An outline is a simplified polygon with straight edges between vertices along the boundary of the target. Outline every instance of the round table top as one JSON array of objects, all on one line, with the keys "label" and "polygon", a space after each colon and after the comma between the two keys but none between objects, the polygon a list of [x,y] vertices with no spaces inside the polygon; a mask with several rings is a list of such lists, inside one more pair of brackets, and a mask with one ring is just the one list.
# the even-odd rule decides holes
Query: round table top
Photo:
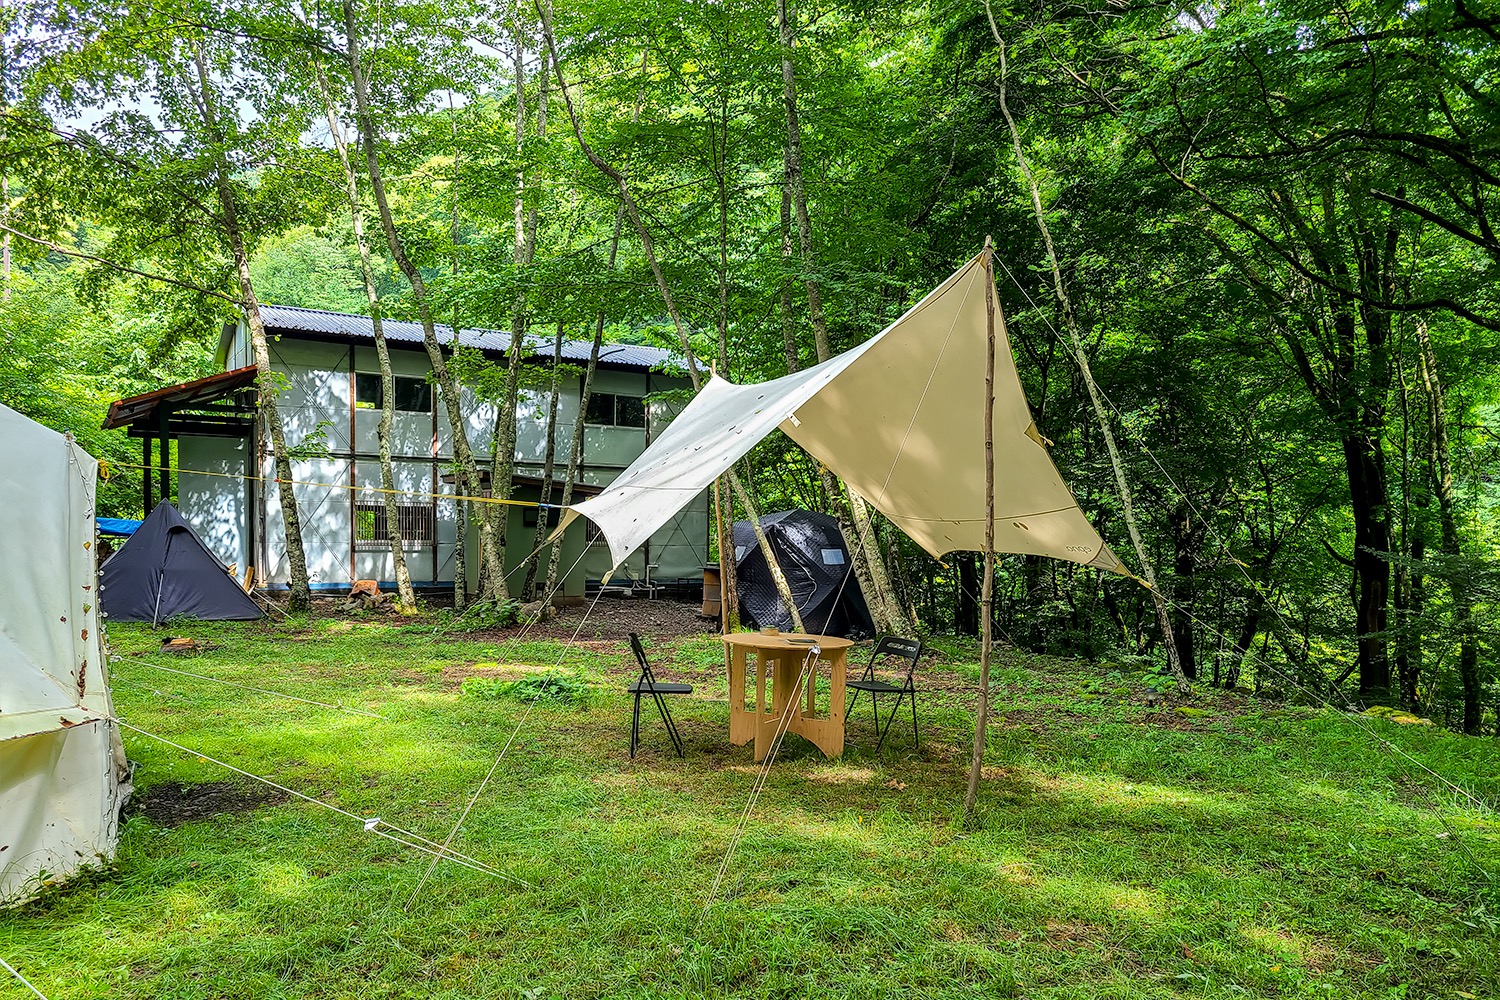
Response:
[{"label": "round table top", "polygon": [[773,634],[755,632],[723,634],[722,638],[726,645],[760,649],[804,649],[815,644],[825,651],[843,650],[854,645],[852,640],[840,637],[800,633],[780,632]]}]

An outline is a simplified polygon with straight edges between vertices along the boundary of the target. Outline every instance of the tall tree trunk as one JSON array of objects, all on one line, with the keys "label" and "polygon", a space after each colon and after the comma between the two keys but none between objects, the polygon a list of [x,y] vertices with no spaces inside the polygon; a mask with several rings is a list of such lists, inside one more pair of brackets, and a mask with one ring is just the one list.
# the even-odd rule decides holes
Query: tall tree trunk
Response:
[{"label": "tall tree trunk", "polygon": [[[601,309],[595,317],[595,328],[589,357],[582,381],[578,411],[574,425],[568,464],[559,506],[566,508],[572,501],[572,495],[582,462],[586,424],[586,416],[606,322],[605,312]],[[616,269],[618,250],[624,219],[624,208],[622,204],[617,210],[607,267],[612,274]],[[562,547],[560,538],[550,549],[545,592],[550,594],[554,590]],[[639,116],[639,105],[636,114],[637,120]]]},{"label": "tall tree trunk", "polygon": [[[1462,554],[1453,493],[1453,478],[1445,408],[1444,391],[1426,324],[1419,320],[1416,327],[1419,356],[1419,369],[1428,403],[1429,427],[1429,470],[1439,505],[1442,551],[1456,563]],[[1482,716],[1481,689],[1478,665],[1478,636],[1473,613],[1473,596],[1467,575],[1455,564],[1445,575],[1452,599],[1454,628],[1459,638],[1459,672],[1463,693],[1463,732],[1472,735],[1479,735]]]},{"label": "tall tree trunk", "polygon": [[986,13],[1001,56],[1001,77],[998,97],[1002,114],[1006,121],[1020,169],[1028,185],[1034,216],[1049,260],[1055,293],[1069,334],[1074,354],[1088,389],[1092,406],[1109,454],[1122,504],[1122,513],[1139,563],[1150,592],[1169,666],[1180,687],[1187,689],[1189,680],[1183,672],[1169,610],[1170,600],[1158,584],[1152,562],[1143,542],[1135,516],[1130,488],[1107,410],[1091,371],[1076,314],[1064,283],[1062,272],[1042,206],[1040,190],[1025,155],[1018,129],[1009,110],[1006,94],[1006,47],[986,0]]},{"label": "tall tree trunk", "polygon": [[[8,229],[0,235],[0,302],[8,303],[11,299],[12,253],[11,248],[11,234]],[[0,222],[8,227],[10,202],[8,174],[0,172]]]},{"label": "tall tree trunk", "polygon": [[[456,377],[448,366],[437,336],[425,284],[418,269],[409,258],[394,223],[379,162],[374,123],[369,103],[368,90],[360,60],[359,32],[352,0],[342,0],[348,47],[348,59],[356,102],[356,118],[371,181],[371,188],[392,257],[412,288],[423,331],[423,341],[439,387],[448,419],[461,487],[466,495],[478,493],[479,475],[463,421],[462,402]],[[495,566],[503,566],[503,556],[498,547],[498,537],[503,530],[503,521],[497,516],[494,504],[482,504],[480,541],[483,557]],[[482,596],[494,600],[504,600],[508,595],[502,572],[490,575],[488,587]]]},{"label": "tall tree trunk", "polygon": [[241,304],[245,314],[257,367],[262,410],[271,437],[289,568],[290,583],[289,610],[304,611],[310,609],[310,588],[299,515],[292,483],[293,473],[281,416],[276,402],[277,388],[271,369],[267,338],[249,268],[247,252],[238,220],[237,205],[222,150],[224,138],[219,126],[209,81],[205,55],[200,45],[193,48],[201,95],[200,111],[216,145],[213,170],[216,189],[220,203],[224,230],[235,265]]},{"label": "tall tree trunk", "polygon": [[[462,610],[467,607],[469,598],[467,549],[472,511],[471,500],[455,499],[454,589],[453,604],[455,610]],[[453,151],[452,200],[450,231],[450,242],[452,250],[451,272],[455,277],[459,274],[460,264],[459,242],[460,226],[459,193],[460,189],[459,146],[459,133],[456,115],[451,114],[453,109],[450,93],[450,119],[452,126]],[[453,322],[455,333],[461,328],[459,310],[455,304]],[[454,490],[457,495],[465,495],[468,491],[460,487]]]},{"label": "tall tree trunk", "polygon": [[[1414,486],[1411,473],[1413,419],[1409,389],[1403,365],[1400,370],[1401,431],[1400,444],[1400,475],[1399,494],[1401,498],[1399,532],[1395,542],[1402,557],[1394,566],[1392,605],[1396,637],[1394,662],[1399,703],[1406,711],[1416,712],[1416,687],[1421,668],[1423,639],[1420,612],[1422,601],[1422,574],[1418,564],[1425,555],[1425,527],[1421,518],[1413,516]],[[1418,505],[1425,507],[1425,498]]]},{"label": "tall tree trunk", "polygon": [[1342,442],[1346,472],[1351,488],[1351,511],[1355,531],[1352,561],[1356,585],[1356,623],[1360,690],[1362,694],[1378,696],[1390,688],[1390,670],[1386,638],[1391,572],[1387,554],[1391,548],[1383,457],[1378,440],[1360,431],[1345,435]]},{"label": "tall tree trunk", "polygon": [[791,207],[791,195],[788,187],[784,182],[781,194],[781,223],[783,268],[786,272],[781,282],[779,297],[779,312],[787,370],[789,374],[799,370],[799,352],[795,334],[795,326],[792,311],[792,283],[790,278],[792,250]]},{"label": "tall tree trunk", "polygon": [[[796,33],[795,16],[788,0],[777,0],[777,9],[786,128],[784,155],[785,189],[789,192],[801,255],[805,289],[817,358],[821,363],[831,358],[831,349],[818,279],[802,167],[802,145],[793,53]],[[909,636],[913,630],[911,618],[894,593],[866,501],[853,489],[843,490],[829,471],[821,470],[827,500],[840,524],[859,584],[880,631]],[[788,350],[789,366],[794,355]],[[790,296],[784,287],[783,298]]]},{"label": "tall tree trunk", "polygon": [[[564,337],[564,323],[557,321],[554,343],[552,374],[547,412],[545,450],[536,529],[531,553],[527,559],[527,569],[522,591],[525,601],[536,600],[536,584],[540,552],[549,528],[549,513],[555,464],[556,432],[556,421],[560,394],[562,349]],[[550,587],[544,594],[550,599],[551,593]]]},{"label": "tall tree trunk", "polygon": [[741,626],[738,592],[736,548],[733,543],[732,528],[734,521],[734,511],[732,500],[727,494],[724,480],[721,476],[713,485],[713,499],[720,568],[721,628],[725,634],[737,632]]},{"label": "tall tree trunk", "polygon": [[377,430],[383,502],[398,594],[398,606],[402,613],[410,614],[416,611],[415,595],[406,561],[395,492],[390,440],[394,411],[394,379],[387,342],[384,335],[382,309],[376,286],[358,193],[357,178],[321,63],[314,61],[314,69],[333,140],[344,176],[353,232],[360,259],[361,270],[373,332],[381,379],[381,412]]},{"label": "tall tree trunk", "polygon": [[[726,380],[731,374],[727,344],[729,271],[728,225],[729,219],[729,195],[727,179],[727,152],[729,120],[727,89],[723,93],[720,119],[722,126],[714,146],[714,170],[719,200],[719,228],[718,307],[716,317],[719,371]],[[740,615],[738,603],[738,570],[733,541],[733,504],[727,495],[721,478],[714,483],[712,497],[715,519],[716,543],[719,554],[721,626],[725,634],[739,631]]]},{"label": "tall tree trunk", "polygon": [[[557,56],[555,41],[551,32],[548,0],[536,0],[545,40],[576,141],[589,162],[616,185],[626,215],[636,230],[659,292],[677,333],[691,383],[695,392],[701,388],[702,379],[688,332],[660,266],[653,239],[644,224],[625,175],[598,155],[582,136],[581,125]],[[735,471],[731,469],[724,476],[745,509],[771,573],[779,595],[797,631],[803,630],[800,613],[774,552],[760,525],[757,507]]]},{"label": "tall tree trunk", "polygon": [[1196,524],[1190,507],[1185,500],[1178,503],[1172,513],[1170,519],[1174,550],[1174,573],[1176,577],[1177,606],[1173,615],[1173,627],[1183,674],[1190,680],[1197,679],[1198,675],[1192,607],[1194,600],[1194,582],[1200,554],[1203,526]]},{"label": "tall tree trunk", "polygon": [[955,632],[966,635],[979,635],[979,612],[977,592],[980,586],[977,561],[972,554],[963,552],[952,555],[957,571],[954,617],[955,617]]},{"label": "tall tree trunk", "polygon": [[[528,297],[525,285],[534,257],[538,216],[536,205],[527,206],[525,167],[517,169],[514,205],[514,258],[516,274],[520,284],[514,302],[503,395],[498,408],[492,460],[492,496],[503,499],[510,498],[514,476],[520,377],[528,325]],[[518,10],[514,28],[515,124],[514,138],[518,161],[524,150],[526,119],[524,53],[525,39]],[[538,104],[538,138],[545,138],[548,70],[547,57],[543,53]],[[502,530],[497,543],[500,558],[493,571],[504,577],[505,534]],[[534,561],[526,580],[534,586]]]}]

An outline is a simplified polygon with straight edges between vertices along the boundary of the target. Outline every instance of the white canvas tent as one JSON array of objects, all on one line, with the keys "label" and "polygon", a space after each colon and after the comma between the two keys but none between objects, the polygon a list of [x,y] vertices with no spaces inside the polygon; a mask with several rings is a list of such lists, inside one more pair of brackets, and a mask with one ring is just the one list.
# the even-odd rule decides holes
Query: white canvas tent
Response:
[{"label": "white canvas tent", "polygon": [[43,885],[114,854],[119,809],[127,792],[123,750],[112,715],[99,625],[95,557],[94,488],[98,463],[71,440],[0,404],[0,505],[0,563],[6,578],[0,609],[0,905],[25,900]]},{"label": "white canvas tent", "polygon": [[[581,514],[600,527],[617,566],[680,508],[778,427],[868,500],[934,557],[983,548],[986,513],[983,422],[987,341],[986,270],[981,253],[890,326],[867,342],[812,368],[765,383],[739,386],[714,376],[657,440],[599,496],[571,506],[562,524]],[[1049,556],[1125,574],[1125,567],[1092,527],[1054,466],[1033,423],[1006,337],[997,329],[994,437],[996,480],[995,551]]]}]

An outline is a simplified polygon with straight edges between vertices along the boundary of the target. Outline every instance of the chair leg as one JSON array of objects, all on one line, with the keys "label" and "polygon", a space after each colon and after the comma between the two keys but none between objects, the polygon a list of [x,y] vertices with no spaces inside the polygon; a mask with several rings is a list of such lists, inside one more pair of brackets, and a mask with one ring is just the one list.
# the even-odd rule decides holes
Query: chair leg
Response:
[{"label": "chair leg", "polygon": [[854,689],[853,697],[849,701],[846,706],[845,717],[846,721],[852,714],[853,708],[857,704],[858,698],[861,692],[859,689]]},{"label": "chair leg", "polygon": [[889,711],[884,729],[880,731],[880,736],[877,746],[877,753],[879,753],[899,711],[900,702],[906,696],[906,692],[898,692],[896,704]]},{"label": "chair leg", "polygon": [[919,739],[917,721],[917,716],[915,702],[915,691],[911,691],[910,695],[912,715],[914,745],[914,749],[919,749]]},{"label": "chair leg", "polygon": [[653,692],[656,703],[673,744],[680,758],[685,758],[683,744],[663,695],[658,692]]},{"label": "chair leg", "polygon": [[640,702],[641,696],[638,690],[634,697],[633,721],[632,726],[630,756],[634,760],[639,744],[640,712]]}]

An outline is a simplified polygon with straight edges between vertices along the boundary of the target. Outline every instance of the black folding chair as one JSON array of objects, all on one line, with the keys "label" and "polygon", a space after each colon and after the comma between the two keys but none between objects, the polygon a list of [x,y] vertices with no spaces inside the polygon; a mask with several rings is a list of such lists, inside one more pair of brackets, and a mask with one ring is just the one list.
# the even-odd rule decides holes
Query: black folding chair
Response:
[{"label": "black folding chair", "polygon": [[[862,675],[856,680],[848,682],[846,687],[855,691],[844,716],[849,718],[861,692],[870,692],[879,738],[876,749],[878,754],[881,748],[903,698],[911,698],[914,745],[919,746],[913,675],[922,647],[920,640],[887,635],[880,639]],[[901,684],[892,684],[875,678],[875,666],[883,656],[905,662],[904,676]],[[883,694],[894,694],[896,698],[882,730],[877,699]]]},{"label": "black folding chair", "polygon": [[629,686],[628,691],[634,695],[634,704],[630,754],[633,759],[640,744],[640,726],[641,700],[644,695],[653,698],[679,757],[685,757],[683,745],[674,721],[663,696],[692,694],[692,685],[679,683],[663,683],[656,680],[637,633],[631,632],[629,636],[633,652],[641,670],[639,678]]}]

